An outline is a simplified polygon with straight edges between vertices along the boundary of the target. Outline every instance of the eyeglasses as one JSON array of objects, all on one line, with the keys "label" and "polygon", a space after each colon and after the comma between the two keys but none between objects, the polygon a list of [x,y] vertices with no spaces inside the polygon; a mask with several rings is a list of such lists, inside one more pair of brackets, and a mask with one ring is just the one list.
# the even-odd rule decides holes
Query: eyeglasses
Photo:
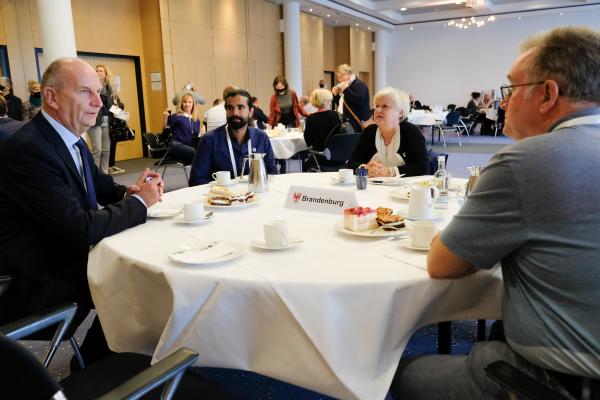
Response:
[{"label": "eyeglasses", "polygon": [[512,88],[523,86],[527,86],[541,84],[545,83],[545,81],[540,81],[536,82],[533,82],[520,84],[510,85],[502,85],[500,88],[502,99],[504,101],[509,100],[512,95]]}]

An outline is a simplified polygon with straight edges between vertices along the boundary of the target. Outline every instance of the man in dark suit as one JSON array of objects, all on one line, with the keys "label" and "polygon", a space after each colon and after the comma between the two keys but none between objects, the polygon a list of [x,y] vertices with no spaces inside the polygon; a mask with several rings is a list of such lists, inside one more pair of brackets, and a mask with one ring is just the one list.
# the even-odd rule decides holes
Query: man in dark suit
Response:
[{"label": "man in dark suit", "polygon": [[332,88],[334,109],[343,114],[346,119],[351,123],[356,132],[361,132],[363,127],[363,123],[371,117],[370,106],[369,90],[366,84],[355,76],[350,65],[346,64],[341,64],[336,69],[336,77],[339,83]]},{"label": "man in dark suit", "polygon": [[[10,274],[14,279],[0,303],[0,323],[34,313],[63,301],[76,301],[79,306],[75,327],[81,322],[93,307],[86,274],[89,248],[108,236],[145,222],[148,208],[161,199],[164,184],[160,175],[145,170],[134,185],[127,187],[118,185],[94,165],[88,148],[80,137],[87,129],[95,124],[96,116],[102,104],[100,97],[101,84],[94,69],[83,61],[75,59],[58,59],[51,64],[44,73],[41,85],[42,97],[42,111],[17,134],[10,137],[0,149],[0,248],[0,274]],[[100,325],[96,317],[81,348],[84,357],[89,362],[104,356],[108,351]]]},{"label": "man in dark suit", "polygon": [[6,101],[3,96],[0,95],[0,146],[2,146],[3,142],[8,139],[11,135],[18,131],[25,124],[24,122],[15,120],[7,116],[7,105]]}]

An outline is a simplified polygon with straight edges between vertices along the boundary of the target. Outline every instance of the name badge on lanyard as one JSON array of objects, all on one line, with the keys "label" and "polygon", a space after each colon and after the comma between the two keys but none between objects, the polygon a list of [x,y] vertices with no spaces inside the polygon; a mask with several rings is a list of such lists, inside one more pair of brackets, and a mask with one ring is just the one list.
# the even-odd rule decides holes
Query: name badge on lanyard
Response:
[{"label": "name badge on lanyard", "polygon": [[[237,165],[233,151],[232,144],[229,133],[228,129],[228,125],[225,126],[226,131],[226,135],[230,158],[234,174],[234,178],[238,177]],[[251,141],[250,136],[249,138],[247,143],[248,151],[248,156],[253,153],[252,152]],[[240,174],[243,174],[243,171],[240,171]],[[248,131],[248,133],[249,137],[250,135]]]}]

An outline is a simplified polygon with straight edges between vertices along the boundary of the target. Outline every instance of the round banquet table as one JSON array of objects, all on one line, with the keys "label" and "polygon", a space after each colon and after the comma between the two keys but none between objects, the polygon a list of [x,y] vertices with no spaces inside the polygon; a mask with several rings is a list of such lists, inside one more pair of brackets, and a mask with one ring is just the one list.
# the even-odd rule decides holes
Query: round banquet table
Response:
[{"label": "round banquet table", "polygon": [[[116,352],[131,351],[153,355],[155,362],[184,345],[200,353],[197,365],[249,370],[341,399],[384,399],[403,351],[413,332],[424,325],[440,321],[462,319],[499,318],[502,281],[500,268],[480,272],[459,280],[431,280],[426,271],[426,253],[402,248],[400,239],[355,237],[338,231],[334,225],[343,219],[342,210],[338,215],[283,208],[290,184],[338,190],[355,190],[355,186],[345,187],[332,184],[332,173],[318,174],[289,174],[272,177],[269,192],[260,195],[257,204],[239,209],[217,209],[211,221],[200,225],[183,225],[172,219],[150,219],[144,224],[102,240],[90,253],[88,275],[92,296],[110,347]],[[229,240],[243,244],[245,252],[241,257],[216,264],[200,265],[179,264],[169,259],[169,253],[194,240]],[[263,224],[274,219],[287,220],[289,233],[304,239],[303,244],[293,248],[275,251],[256,249],[250,245],[250,239],[263,236]],[[370,184],[366,190],[357,192],[360,206],[385,206],[401,211],[407,209],[407,201],[394,199],[390,193],[398,188]],[[208,191],[208,185],[183,189],[165,194],[164,204],[176,205],[201,200]],[[456,193],[451,192],[450,205],[438,227],[443,228],[457,211]],[[238,183],[233,189],[242,191],[247,187]]]},{"label": "round banquet table", "polygon": [[[270,141],[273,151],[275,159],[288,159],[298,152],[308,149],[302,131],[298,130],[294,130],[279,136],[270,136]],[[274,132],[273,130],[268,133]]]}]

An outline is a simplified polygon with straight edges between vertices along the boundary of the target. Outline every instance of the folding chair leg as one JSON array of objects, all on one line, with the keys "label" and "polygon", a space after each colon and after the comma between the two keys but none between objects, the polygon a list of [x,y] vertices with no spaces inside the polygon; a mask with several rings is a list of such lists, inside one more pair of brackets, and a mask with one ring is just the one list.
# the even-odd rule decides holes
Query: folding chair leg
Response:
[{"label": "folding chair leg", "polygon": [[74,355],[80,368],[83,370],[85,367],[85,363],[76,340],[75,339],[72,335],[69,339],[70,344],[74,353]]}]

